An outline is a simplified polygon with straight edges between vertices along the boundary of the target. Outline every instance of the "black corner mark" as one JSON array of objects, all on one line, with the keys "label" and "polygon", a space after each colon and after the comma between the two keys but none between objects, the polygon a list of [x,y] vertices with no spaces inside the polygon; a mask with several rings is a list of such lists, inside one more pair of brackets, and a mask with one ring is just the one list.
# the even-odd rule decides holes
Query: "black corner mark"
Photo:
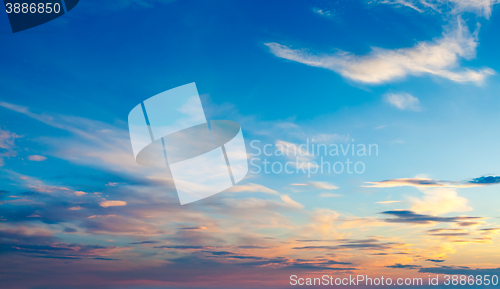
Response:
[{"label": "black corner mark", "polygon": [[65,8],[67,12],[73,9],[78,4],[79,0],[4,0],[5,7],[13,33],[19,32],[51,21],[65,14]]},{"label": "black corner mark", "polygon": [[64,0],[64,1],[66,5],[66,9],[68,9],[65,11],[69,12],[71,10],[78,4],[79,0]]}]

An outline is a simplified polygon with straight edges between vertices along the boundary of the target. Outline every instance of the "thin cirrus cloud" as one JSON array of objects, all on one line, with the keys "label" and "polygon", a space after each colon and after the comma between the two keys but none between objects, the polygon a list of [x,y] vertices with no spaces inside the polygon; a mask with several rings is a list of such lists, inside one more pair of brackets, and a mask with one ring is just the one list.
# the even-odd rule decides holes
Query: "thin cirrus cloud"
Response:
[{"label": "thin cirrus cloud", "polygon": [[302,209],[304,206],[290,198],[288,195],[280,194],[280,193],[276,191],[261,185],[252,183],[247,183],[249,184],[240,185],[236,185],[227,190],[227,192],[260,192],[269,194],[274,195],[278,195],[284,203],[284,205],[288,206],[292,208]]},{"label": "thin cirrus cloud", "polygon": [[302,49],[293,49],[285,45],[273,42],[265,44],[275,56],[315,67],[324,68],[335,72],[352,81],[369,84],[381,84],[394,81],[411,75],[416,76],[430,75],[444,78],[459,83],[471,82],[481,86],[486,77],[495,73],[491,68],[476,68],[478,69],[460,67],[459,60],[464,59],[469,60],[475,58],[477,45],[477,31],[472,34],[462,20],[458,19],[453,30],[433,41],[419,42],[414,46],[409,48],[392,49],[373,48],[369,54],[361,56],[339,50],[333,54],[318,54]]},{"label": "thin cirrus cloud", "polygon": [[295,186],[306,186],[315,188],[320,189],[332,190],[339,189],[337,186],[331,183],[326,182],[310,181],[312,182],[304,183],[293,183],[290,185]]},{"label": "thin cirrus cloud", "polygon": [[[333,190],[340,189],[335,185],[331,183],[325,182],[310,181],[312,182],[302,183],[293,183],[290,185],[294,186],[307,187],[311,187],[316,189],[329,190]],[[328,192],[324,192],[317,195],[321,198],[325,198],[340,197],[343,195],[339,194],[336,194]]]},{"label": "thin cirrus cloud", "polygon": [[322,193],[318,195],[320,196],[318,197],[324,198],[339,197],[343,196],[339,194],[327,193]]},{"label": "thin cirrus cloud", "polygon": [[407,93],[388,93],[384,95],[384,100],[392,106],[400,110],[404,110],[419,111],[421,110],[420,103],[419,99]]},{"label": "thin cirrus cloud", "polygon": [[500,3],[498,0],[380,0],[377,2],[384,4],[393,4],[408,7],[422,13],[428,11],[433,11],[444,14],[461,14],[465,12],[471,12],[488,19],[490,17],[493,5]]},{"label": "thin cirrus cloud", "polygon": [[301,204],[293,200],[287,195],[281,195],[280,197],[284,203],[288,205],[293,208],[302,209],[304,206]]}]

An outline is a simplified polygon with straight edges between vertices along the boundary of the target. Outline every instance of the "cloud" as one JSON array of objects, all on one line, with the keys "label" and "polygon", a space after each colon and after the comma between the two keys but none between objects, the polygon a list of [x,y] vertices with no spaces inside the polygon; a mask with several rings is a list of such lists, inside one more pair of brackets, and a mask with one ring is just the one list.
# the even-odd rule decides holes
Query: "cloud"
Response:
[{"label": "cloud", "polygon": [[306,162],[310,166],[312,165],[311,161],[315,158],[313,154],[308,151],[308,147],[304,148],[304,145],[300,145],[280,140],[277,140],[275,144],[276,148],[276,152],[280,152],[282,156],[283,155],[287,156],[290,160],[302,162]]},{"label": "cloud", "polygon": [[146,241],[134,242],[130,244],[140,245],[149,244],[156,244],[161,243],[160,241],[148,240]]},{"label": "cloud", "polygon": [[457,182],[452,182],[437,180],[426,178],[401,178],[397,179],[393,179],[375,182],[364,182],[370,185],[363,185],[363,187],[374,188],[386,188],[406,186],[419,187],[464,187]]},{"label": "cloud", "polygon": [[[276,191],[256,184],[243,185],[234,191],[263,192],[274,201],[251,198],[242,198],[240,194],[222,194],[190,208],[181,208],[169,198],[162,198],[166,193],[165,187],[157,187],[149,183],[137,183],[127,176],[119,179],[105,170],[95,170],[98,174],[89,176],[83,174],[76,180],[77,188],[63,183],[63,179],[55,179],[52,187],[37,182],[31,177],[23,180],[34,186],[38,184],[38,191],[53,191],[52,195],[33,191],[15,194],[21,199],[30,198],[30,204],[21,206],[3,206],[0,219],[26,224],[54,228],[55,233],[62,238],[83,244],[68,244],[55,239],[54,243],[49,243],[46,252],[53,252],[55,247],[67,253],[37,254],[46,248],[32,247],[33,253],[26,253],[30,248],[20,241],[12,241],[6,245],[10,254],[36,256],[37,260],[19,262],[28,267],[18,272],[39,272],[46,269],[49,277],[32,286],[52,286],[45,283],[54,271],[71,280],[73,276],[87,276],[113,283],[106,271],[112,262],[113,268],[120,271],[121,276],[140,285],[146,275],[151,282],[169,282],[178,278],[189,281],[198,278],[201,284],[206,284],[206,276],[229,277],[240,276],[241,271],[228,271],[240,266],[249,280],[274,268],[290,269],[300,273],[304,270],[318,271],[322,270],[343,271],[356,269],[348,264],[362,262],[354,254],[365,255],[374,251],[393,256],[395,249],[405,246],[395,242],[383,240],[346,240],[344,235],[373,233],[372,227],[379,226],[366,218],[351,218],[353,222],[339,219],[337,213],[329,210],[317,211],[297,210],[301,205]],[[75,150],[77,159],[88,157],[87,153],[99,152],[89,164],[94,165],[117,145],[118,149],[124,148],[126,139],[112,132],[99,133],[88,119],[74,125],[72,116],[62,117],[56,115],[54,125],[59,124],[69,130],[80,129],[72,134],[72,143],[78,143],[81,139],[88,140],[96,135],[104,137],[91,142],[91,146],[87,148],[80,144],[84,154]],[[329,241],[332,249],[336,255],[334,261],[328,255],[329,247],[293,249],[295,235],[307,238],[321,236]],[[115,216],[112,208],[104,208],[98,205],[106,200],[90,192],[101,191],[107,199],[127,201]],[[105,242],[114,242],[119,246],[135,246],[134,252],[129,255],[124,253],[114,255],[109,253],[122,247],[104,247]],[[307,189],[316,188],[327,191],[336,189],[329,183],[307,183]],[[42,262],[55,262],[63,270],[77,263],[68,274],[63,274]],[[57,139],[52,143],[59,147],[73,149],[66,139]],[[84,239],[67,236],[62,231],[72,233],[75,229]],[[79,197],[73,189],[78,189],[89,193]],[[98,242],[99,247],[86,247],[92,240]],[[27,245],[48,245],[36,240]],[[311,217],[310,223],[301,221],[302,216]],[[104,186],[109,182],[118,182],[119,186]],[[120,168],[119,162],[115,162],[122,172],[134,167]],[[0,263],[10,265],[4,256]],[[171,248],[153,248],[168,244]],[[109,241],[110,236],[117,236],[116,241]],[[387,226],[397,227],[374,218]],[[391,259],[391,264],[404,261]],[[131,264],[135,264],[133,270],[127,271]],[[41,218],[27,218],[35,214]],[[63,283],[61,278],[51,278]],[[109,168],[103,160],[103,168]],[[355,223],[359,219],[366,224]],[[324,244],[300,244],[322,246]],[[21,245],[17,251],[12,248]],[[110,261],[118,258],[124,261]],[[69,258],[79,258],[76,262]],[[162,241],[147,241],[155,239]]]},{"label": "cloud", "polygon": [[500,1],[496,0],[380,0],[379,3],[400,5],[411,8],[421,13],[429,10],[449,15],[459,15],[465,12],[471,12],[489,19],[493,6],[499,3]]},{"label": "cloud", "polygon": [[473,187],[496,184],[495,177],[481,177],[470,181],[454,182],[430,179],[428,178],[408,178],[394,179],[377,182],[368,182],[362,187],[375,188],[385,188],[405,186],[411,186],[417,188],[426,195],[422,198],[409,197],[409,200],[412,204],[411,210],[420,213],[427,213],[435,215],[445,214],[451,212],[464,212],[473,209],[468,206],[468,199],[459,196],[455,189]]},{"label": "cloud", "polygon": [[319,189],[328,190],[334,190],[339,189],[335,184],[326,182],[316,182],[310,181],[312,182],[304,183],[293,183],[290,185],[295,186],[307,186]]},{"label": "cloud", "polygon": [[412,211],[406,210],[394,210],[390,211],[386,211],[380,213],[382,214],[391,215],[396,218],[385,219],[385,222],[394,223],[402,223],[423,224],[442,223],[440,222],[448,223],[452,223],[464,221],[469,220],[474,220],[483,219],[480,217],[470,217],[466,216],[454,217],[441,217],[429,215],[418,214]]},{"label": "cloud", "polygon": [[418,177],[414,178],[406,178],[392,179],[376,182],[364,182],[369,185],[363,185],[363,187],[374,188],[385,188],[406,186],[410,186],[420,188],[436,188],[440,187],[445,188],[462,188],[477,187],[491,185],[500,184],[500,176],[491,176],[485,176],[474,178],[470,180],[458,181],[449,181]]},{"label": "cloud", "polygon": [[500,176],[484,176],[476,178],[475,178],[467,182],[470,184],[484,185],[499,184],[500,182]]},{"label": "cloud", "polygon": [[[116,251],[117,247],[111,247],[96,245],[73,244],[60,242],[60,240],[52,235],[41,232],[31,232],[23,227],[16,229],[0,229],[0,253],[10,255],[14,254],[20,256],[28,256],[38,258],[81,259],[112,255]],[[69,231],[75,231],[70,229]]]},{"label": "cloud", "polygon": [[488,275],[492,276],[493,275],[498,275],[500,268],[478,268],[476,269],[464,266],[456,267],[458,266],[442,266],[438,267],[422,268],[418,272],[425,273],[443,274],[450,275],[482,275],[480,276]]},{"label": "cloud", "polygon": [[6,130],[2,130],[0,127],[0,148],[3,149],[11,150],[12,149],[15,147],[15,139],[20,138],[21,136]]},{"label": "cloud", "polygon": [[199,230],[207,230],[207,228],[202,226],[198,226],[196,227],[183,227],[178,229],[181,230],[195,231]]},{"label": "cloud", "polygon": [[446,3],[450,3],[454,6],[452,11],[455,13],[469,12],[473,12],[479,15],[483,16],[487,18],[491,15],[492,7],[494,5],[500,3],[500,1],[496,0],[442,0],[439,2]]},{"label": "cloud", "polygon": [[323,143],[327,144],[336,143],[348,143],[353,140],[352,139],[349,134],[345,135],[335,134],[330,134],[320,133],[322,134],[317,134],[312,136],[311,138],[311,142],[318,143]]},{"label": "cloud", "polygon": [[[352,262],[345,262],[334,260],[321,259],[319,260],[293,259],[286,257],[265,257],[242,254],[237,252],[225,251],[216,251],[213,250],[209,251],[201,251],[204,253],[210,258],[214,258],[222,260],[227,260],[231,262],[237,262],[235,265],[239,265],[247,267],[250,266],[257,266],[259,267],[269,265],[275,265],[272,267],[279,267],[282,269],[292,269],[296,270],[300,269],[311,270],[336,270],[347,271],[357,270],[356,268],[334,267],[329,267],[332,265],[352,265]],[[239,262],[237,261],[244,260],[244,262]],[[254,260],[249,262],[245,260]]]},{"label": "cloud", "polygon": [[109,207],[120,206],[124,206],[128,204],[124,201],[104,201],[99,204],[100,206],[105,208]]},{"label": "cloud", "polygon": [[336,197],[340,197],[343,195],[338,194],[328,193],[321,193],[320,192],[319,197],[324,198]]},{"label": "cloud", "polygon": [[386,266],[386,268],[399,269],[416,269],[422,267],[418,265],[403,265],[399,263],[394,264],[396,265]]},{"label": "cloud", "polygon": [[106,123],[85,118],[68,115],[45,113],[40,114],[34,113],[27,107],[0,101],[0,106],[22,114],[50,126],[69,132],[72,136],[68,138],[47,137],[42,140],[53,149],[48,153],[60,158],[81,165],[86,165],[112,171],[119,171],[124,174],[129,173],[128,180],[147,176],[152,177],[157,170],[149,170],[143,167],[138,174],[137,165],[133,156],[128,131],[124,129]]},{"label": "cloud", "polygon": [[391,0],[393,1],[387,0],[383,0],[379,1],[382,3],[386,3],[399,5],[403,6],[408,7],[417,11],[421,13],[425,11],[423,10],[415,5],[416,4],[413,4],[411,0]]},{"label": "cloud", "polygon": [[296,208],[301,208],[305,207],[301,204],[291,199],[289,196],[285,195],[282,195],[280,196],[284,203],[285,203],[291,207]]},{"label": "cloud", "polygon": [[279,192],[276,191],[266,187],[262,185],[251,183],[247,183],[249,184],[239,185],[235,185],[228,189],[227,192],[261,192],[270,194],[275,195],[279,195]]},{"label": "cloud", "polygon": [[[273,195],[278,195],[287,207],[296,208],[300,209],[304,207],[303,205],[297,202],[292,199],[287,195],[283,195],[276,191],[261,185],[252,183],[241,185],[236,185],[227,190],[227,192],[260,192],[267,193]],[[256,199],[249,203],[247,201],[247,205],[255,206],[256,205],[258,206],[265,205],[265,201]],[[239,205],[243,205],[246,203],[242,202],[243,203]]]},{"label": "cloud", "polygon": [[28,155],[28,160],[32,161],[36,161],[40,162],[41,161],[45,161],[47,158],[45,156],[37,155],[30,155],[29,157]]},{"label": "cloud", "polygon": [[409,201],[412,203],[412,207],[410,209],[418,213],[427,213],[435,215],[440,215],[452,212],[465,212],[473,209],[468,205],[468,201],[466,198],[458,196],[458,194],[455,190],[448,188],[433,188],[431,189],[419,189],[426,195],[422,198],[409,197]]},{"label": "cloud", "polygon": [[421,108],[418,99],[407,93],[399,93],[397,94],[393,93],[389,93],[384,96],[384,100],[391,105],[401,110],[406,110],[419,111]]},{"label": "cloud", "polygon": [[395,203],[399,203],[402,201],[379,201],[381,202],[377,202],[375,203],[382,204],[390,204]]},{"label": "cloud", "polygon": [[426,233],[431,236],[448,237],[456,237],[469,236],[470,234],[468,230],[462,229],[434,229],[430,230],[427,230]]},{"label": "cloud", "polygon": [[335,185],[331,183],[325,182],[310,182],[311,186],[312,186],[316,188],[330,190],[334,190],[339,188]]},{"label": "cloud", "polygon": [[426,259],[426,261],[437,263],[441,263],[445,261],[444,259]]},{"label": "cloud", "polygon": [[465,222],[461,222],[456,225],[463,227],[476,226],[483,224],[483,222],[471,222],[467,221]]},{"label": "cloud", "polygon": [[322,16],[329,17],[331,17],[331,12],[328,10],[322,9],[315,7],[313,8],[312,9],[313,12]]},{"label": "cloud", "polygon": [[369,54],[361,56],[339,50],[333,54],[318,54],[302,49],[295,49],[273,42],[264,44],[269,47],[271,53],[278,57],[315,67],[324,68],[335,72],[353,81],[369,84],[380,84],[394,81],[409,76],[415,76],[430,75],[444,78],[458,83],[471,82],[479,85],[483,83],[487,76],[494,74],[493,70],[489,68],[472,69],[460,67],[459,60],[464,59],[469,60],[475,58],[477,44],[477,31],[472,35],[466,25],[459,19],[452,31],[444,33],[442,37],[430,42],[419,42],[413,47],[396,49],[392,50],[379,48],[373,48]]},{"label": "cloud", "polygon": [[22,137],[12,132],[6,130],[2,130],[0,127],[0,167],[4,165],[4,157],[11,157],[16,156],[15,147],[15,139]]},{"label": "cloud", "polygon": [[[345,239],[338,239],[334,241],[340,242],[340,245],[320,245],[308,246],[294,247],[291,249],[297,250],[328,251],[341,251],[353,249],[366,250],[376,250],[374,251],[383,250],[390,250],[403,244],[400,243],[390,242],[380,242],[380,240],[373,238],[368,239],[357,240]],[[321,240],[299,240],[303,242],[306,241],[311,241],[313,242]]]},{"label": "cloud", "polygon": [[486,235],[499,234],[500,232],[500,228],[483,228],[485,229],[480,229],[481,234]]}]

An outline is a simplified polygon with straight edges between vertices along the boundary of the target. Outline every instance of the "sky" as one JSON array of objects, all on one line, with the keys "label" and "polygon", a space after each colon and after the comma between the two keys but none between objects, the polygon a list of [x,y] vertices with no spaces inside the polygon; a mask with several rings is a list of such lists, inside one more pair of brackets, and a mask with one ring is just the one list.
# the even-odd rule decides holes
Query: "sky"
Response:
[{"label": "sky", "polygon": [[[405,278],[452,275],[500,275],[499,214],[500,165],[498,123],[500,59],[498,55],[500,10],[497,0],[217,1],[119,0],[105,1],[83,0],[72,10],[58,19],[25,31],[12,33],[6,13],[0,16],[0,272],[0,286],[6,288],[289,288],[291,275],[307,277],[363,275]],[[136,164],[132,150],[127,123],[128,114],[138,103],[161,92],[195,81],[208,120],[234,120],[241,125],[249,162],[249,173],[241,182],[219,194],[181,206],[170,174]]]}]

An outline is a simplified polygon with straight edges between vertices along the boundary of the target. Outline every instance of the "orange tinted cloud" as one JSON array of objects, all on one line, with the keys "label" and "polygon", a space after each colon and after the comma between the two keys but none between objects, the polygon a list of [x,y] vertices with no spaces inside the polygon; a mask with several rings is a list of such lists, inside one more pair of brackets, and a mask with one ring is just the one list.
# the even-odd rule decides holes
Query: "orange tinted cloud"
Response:
[{"label": "orange tinted cloud", "polygon": [[120,206],[124,206],[128,204],[124,201],[104,201],[100,203],[101,208],[102,207],[109,207]]}]

